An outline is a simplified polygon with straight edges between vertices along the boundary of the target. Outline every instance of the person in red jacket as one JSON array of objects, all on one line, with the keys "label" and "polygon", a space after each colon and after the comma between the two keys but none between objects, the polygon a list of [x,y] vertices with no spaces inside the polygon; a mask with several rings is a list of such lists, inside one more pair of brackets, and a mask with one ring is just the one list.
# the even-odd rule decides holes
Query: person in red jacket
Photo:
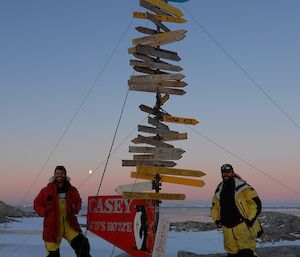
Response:
[{"label": "person in red jacket", "polygon": [[54,176],[50,178],[49,184],[42,189],[34,201],[34,209],[39,216],[44,217],[43,238],[45,242],[45,246],[48,253],[47,257],[60,257],[60,253],[59,249],[62,238],[64,238],[68,241],[78,257],[91,257],[90,252],[90,248],[88,240],[82,233],[76,216],[81,208],[82,201],[76,188],[70,184],[70,179],[66,174],[66,170],[64,166],[57,166],[54,172]]}]

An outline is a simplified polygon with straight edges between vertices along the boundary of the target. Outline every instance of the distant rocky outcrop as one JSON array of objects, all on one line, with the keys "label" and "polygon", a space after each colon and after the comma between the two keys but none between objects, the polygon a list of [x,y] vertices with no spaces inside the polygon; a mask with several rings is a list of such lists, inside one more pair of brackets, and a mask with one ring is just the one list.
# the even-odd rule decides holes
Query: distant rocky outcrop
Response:
[{"label": "distant rocky outcrop", "polygon": [[14,218],[24,217],[28,217],[32,216],[31,213],[23,211],[19,209],[8,205],[2,201],[0,201],[0,223],[11,221]]},{"label": "distant rocky outcrop", "polygon": [[[264,232],[261,238],[259,238],[259,242],[277,242],[282,240],[286,240],[291,241],[300,239],[300,217],[295,216],[290,214],[286,214],[275,212],[263,212],[260,216],[261,224],[263,228]],[[175,232],[188,231],[203,231],[212,230],[216,229],[216,225],[213,223],[207,223],[191,221],[186,221],[184,222],[179,222],[171,223],[170,230]]]}]

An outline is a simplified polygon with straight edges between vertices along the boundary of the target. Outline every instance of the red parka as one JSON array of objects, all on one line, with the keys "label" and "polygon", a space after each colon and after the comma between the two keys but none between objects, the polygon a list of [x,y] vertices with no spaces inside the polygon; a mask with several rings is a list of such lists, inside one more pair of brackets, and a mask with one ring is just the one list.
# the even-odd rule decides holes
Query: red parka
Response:
[{"label": "red parka", "polygon": [[[53,182],[42,189],[34,201],[34,209],[39,216],[44,217],[43,232],[43,240],[47,242],[57,242],[57,238],[59,234],[59,230],[60,226],[59,221],[59,209],[58,202],[57,185]],[[71,227],[77,232],[81,232],[81,231],[76,215],[80,211],[81,207],[82,201],[78,192],[76,188],[72,186],[68,181],[68,189],[66,197],[67,218]]]}]

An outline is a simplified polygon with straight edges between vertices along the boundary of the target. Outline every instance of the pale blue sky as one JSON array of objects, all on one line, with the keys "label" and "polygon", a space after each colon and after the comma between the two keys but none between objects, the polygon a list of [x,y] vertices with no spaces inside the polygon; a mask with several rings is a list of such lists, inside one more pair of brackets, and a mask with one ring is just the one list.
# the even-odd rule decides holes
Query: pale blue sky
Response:
[{"label": "pale blue sky", "polygon": [[[131,39],[140,36],[133,28],[137,26],[152,26],[151,22],[135,19],[121,41],[121,37],[132,20],[132,11],[143,11],[136,0],[84,1],[29,1],[12,0],[0,2],[0,115],[1,119],[0,142],[0,171],[6,179],[1,179],[0,195],[8,202],[17,202],[29,191],[24,202],[30,202],[41,187],[47,183],[47,179],[57,164],[65,164],[74,184],[79,185],[87,177],[89,169],[95,169],[107,156],[127,89],[127,80],[133,72],[129,64],[130,57],[126,49],[131,46]],[[294,193],[265,176],[262,172],[297,191],[299,186],[299,168],[298,164],[300,139],[299,86],[300,46],[300,2],[295,0],[279,1],[215,1],[192,0],[183,4],[174,4],[182,10],[189,23],[169,25],[173,29],[184,29],[188,31],[187,38],[164,48],[178,52],[182,59],[178,64],[184,68],[187,95],[171,97],[165,108],[171,115],[197,118],[200,122],[195,128],[199,134],[182,125],[169,125],[172,129],[189,133],[189,140],[173,144],[186,150],[184,157],[178,163],[179,168],[200,169],[207,173],[205,187],[200,189],[175,186],[165,186],[167,192],[186,192],[188,200],[210,201],[211,194],[220,179],[218,169],[224,163],[228,162],[259,191],[264,201],[298,202],[300,192]],[[155,99],[153,94],[130,92],[117,136],[116,147],[146,117],[138,108],[139,104],[154,105]],[[128,149],[131,139],[137,135],[137,130],[121,146],[110,161],[103,185],[103,194],[111,194],[117,185],[134,182],[129,177],[130,168],[121,168],[121,159],[131,159]],[[216,42],[226,50],[232,57],[298,125],[293,124],[222,51]],[[46,166],[42,167],[102,69],[103,71],[81,109]],[[81,189],[84,197],[95,194],[103,167],[95,177],[85,182]],[[29,188],[39,173],[39,177],[33,187]],[[200,26],[214,38],[215,43]],[[215,144],[203,137],[201,133],[217,144]],[[20,189],[14,195],[15,187]],[[16,182],[15,176],[22,179]],[[248,162],[241,161],[236,155]],[[248,163],[260,170],[253,169]]]}]

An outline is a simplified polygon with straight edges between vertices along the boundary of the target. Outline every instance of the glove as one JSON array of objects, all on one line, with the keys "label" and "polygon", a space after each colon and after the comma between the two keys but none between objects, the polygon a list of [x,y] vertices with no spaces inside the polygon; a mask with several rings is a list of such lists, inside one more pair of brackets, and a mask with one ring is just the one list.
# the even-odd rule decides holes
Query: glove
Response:
[{"label": "glove", "polygon": [[216,220],[215,223],[219,229],[220,227],[221,229],[222,225],[220,220]]}]

